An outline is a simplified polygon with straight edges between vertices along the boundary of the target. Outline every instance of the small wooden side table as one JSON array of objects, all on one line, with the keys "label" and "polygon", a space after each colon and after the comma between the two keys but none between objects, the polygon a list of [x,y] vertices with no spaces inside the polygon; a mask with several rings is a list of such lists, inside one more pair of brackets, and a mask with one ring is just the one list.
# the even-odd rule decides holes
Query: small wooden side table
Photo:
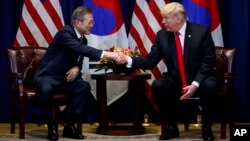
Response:
[{"label": "small wooden side table", "polygon": [[[96,86],[97,98],[98,106],[99,118],[98,123],[99,121],[99,127],[97,128],[97,132],[98,134],[109,135],[136,135],[143,134],[145,133],[145,129],[142,125],[143,119],[143,111],[142,109],[143,101],[145,94],[145,88],[144,88],[146,80],[151,78],[151,74],[147,73],[142,73],[140,74],[93,74],[92,73],[91,78],[96,80]],[[132,126],[109,126],[109,121],[107,113],[107,92],[106,81],[108,80],[120,80],[129,81],[129,83],[132,83],[131,88],[130,86],[131,91],[135,94],[136,98],[136,107],[135,119]]]}]

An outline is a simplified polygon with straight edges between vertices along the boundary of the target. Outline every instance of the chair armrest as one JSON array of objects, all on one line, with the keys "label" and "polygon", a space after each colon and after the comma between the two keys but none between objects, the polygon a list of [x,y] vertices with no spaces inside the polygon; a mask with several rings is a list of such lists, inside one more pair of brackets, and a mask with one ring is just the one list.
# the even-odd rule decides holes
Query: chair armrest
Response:
[{"label": "chair armrest", "polygon": [[236,74],[231,72],[229,73],[225,73],[220,75],[220,76],[224,82],[225,83],[231,83],[236,76]]},{"label": "chair armrest", "polygon": [[225,72],[227,73],[219,74],[219,77],[224,81],[228,81],[229,79],[229,81],[233,80],[236,76],[236,74],[231,72],[229,73]]},{"label": "chair armrest", "polygon": [[12,78],[23,78],[24,74],[25,73],[7,73],[7,77]]},{"label": "chair armrest", "polygon": [[20,98],[21,97],[23,97],[24,91],[23,81],[24,73],[7,73],[7,77],[11,78],[14,84],[14,87],[17,87],[14,89],[18,90]]},{"label": "chair armrest", "polygon": [[230,73],[226,73],[222,74],[222,77],[225,78],[235,78],[236,76],[236,74],[231,72]]},{"label": "chair armrest", "polygon": [[236,76],[236,74],[231,72],[229,73],[225,73],[220,75],[221,79],[222,79],[221,94],[224,98],[225,97],[227,96],[229,91],[232,89],[233,81]]}]

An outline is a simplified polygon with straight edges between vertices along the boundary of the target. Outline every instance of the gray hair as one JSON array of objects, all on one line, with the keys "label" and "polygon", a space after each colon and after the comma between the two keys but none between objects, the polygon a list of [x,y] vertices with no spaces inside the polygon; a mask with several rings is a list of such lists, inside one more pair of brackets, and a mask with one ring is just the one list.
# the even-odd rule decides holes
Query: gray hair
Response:
[{"label": "gray hair", "polygon": [[74,24],[76,20],[84,20],[84,16],[87,14],[93,14],[92,10],[88,7],[84,6],[80,6],[76,8],[73,12],[71,18],[71,24],[73,25]]},{"label": "gray hair", "polygon": [[172,2],[167,4],[161,9],[160,14],[163,15],[170,14],[174,16],[175,17],[180,18],[182,20],[186,21],[187,19],[186,13],[183,5],[177,2]]}]

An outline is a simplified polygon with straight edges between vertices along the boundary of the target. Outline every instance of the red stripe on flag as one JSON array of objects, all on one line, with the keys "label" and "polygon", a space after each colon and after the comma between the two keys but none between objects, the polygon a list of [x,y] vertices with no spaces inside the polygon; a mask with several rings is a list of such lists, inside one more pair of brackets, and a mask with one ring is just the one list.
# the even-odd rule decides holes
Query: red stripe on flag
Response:
[{"label": "red stripe on flag", "polygon": [[45,21],[42,20],[40,16],[36,10],[33,6],[30,0],[26,0],[25,3],[26,6],[28,11],[30,14],[32,18],[36,24],[40,31],[43,35],[43,36],[47,42],[48,43],[50,43],[53,37],[52,36],[47,28],[45,24]]},{"label": "red stripe on flag", "polygon": [[54,7],[51,2],[52,1],[48,1],[48,0],[44,3],[44,6],[50,16],[54,23],[57,28],[57,30],[61,29],[63,26],[62,21],[61,23],[61,19]]},{"label": "red stripe on flag", "polygon": [[[157,30],[161,30],[157,28],[160,28],[162,24],[162,18],[160,14],[160,10],[165,4],[169,2],[169,0],[143,0],[136,0],[133,16],[136,16],[143,26],[138,28],[142,28],[146,31],[142,35],[138,33],[141,32],[136,30],[140,30],[135,28],[139,25],[135,25],[137,21],[132,21],[132,23],[130,29],[130,36],[132,40],[131,45],[132,46],[134,45],[133,41],[137,45],[143,56],[148,54],[147,50],[151,50],[147,47],[151,46],[155,39]],[[148,99],[149,99],[156,111],[158,111],[158,108],[153,98],[149,82],[146,85],[146,95]],[[162,74],[158,67],[154,67],[154,68],[150,70],[156,79],[161,78]],[[145,14],[140,8],[140,4],[143,8],[144,4],[148,4],[149,9],[150,11],[146,11],[146,12]],[[140,38],[146,36],[147,36],[147,37],[151,42],[144,46],[145,42]],[[152,23],[152,20],[148,20],[151,18],[155,18],[159,25],[155,24],[150,24],[151,21]],[[153,14],[151,15],[146,15],[148,14],[147,12],[151,12]],[[157,27],[151,27],[155,25]],[[154,80],[154,78],[151,79]],[[153,16],[155,17],[150,17]]]},{"label": "red stripe on flag", "polygon": [[150,0],[149,3],[149,7],[151,11],[152,11],[152,13],[158,22],[160,26],[162,22],[162,16],[161,18],[160,12],[153,12],[154,11],[160,11],[160,8],[156,5],[155,0]]},{"label": "red stripe on flag", "polygon": [[22,38],[26,38],[25,39],[29,44],[31,46],[38,46],[38,44],[33,35],[30,31],[28,26],[23,19],[24,18],[21,18],[20,25],[19,27],[21,32],[26,35]]},{"label": "red stripe on flag", "polygon": [[[33,1],[29,0],[25,0],[23,6],[22,17],[21,18],[18,31],[13,45],[14,47],[29,46],[35,47],[38,46],[46,46],[51,42],[54,35],[59,28],[63,27],[63,23],[64,24],[62,15],[60,7],[60,3],[59,0],[46,0],[44,4],[42,4],[40,0]],[[47,13],[37,13],[40,12],[36,10],[38,10],[46,10]],[[46,24],[49,22],[46,20],[52,20],[52,24]],[[44,6],[44,9],[42,8],[40,6]],[[39,14],[41,14],[42,18]]]},{"label": "red stripe on flag", "polygon": [[151,27],[148,23],[147,19],[145,15],[138,5],[137,6],[137,2],[135,5],[135,9],[134,11],[137,16],[141,22],[144,28],[147,35],[151,42],[154,42],[155,36],[155,34]]},{"label": "red stripe on flag", "polygon": [[[135,26],[131,25],[130,32],[131,36],[133,37],[137,44],[140,52],[142,55],[142,56],[146,56],[148,53],[144,46],[139,34],[138,33],[134,27]],[[162,75],[161,74],[160,70],[156,67],[155,67],[150,70],[156,78],[158,78]]]},{"label": "red stripe on flag", "polygon": [[135,40],[140,52],[143,56],[146,56],[148,53],[146,49],[145,49],[142,41],[139,34],[136,30],[133,24],[132,24],[130,28],[130,33],[134,40]]},{"label": "red stripe on flag", "polygon": [[20,47],[20,45],[17,40],[16,38],[14,41],[13,47],[16,48]]}]

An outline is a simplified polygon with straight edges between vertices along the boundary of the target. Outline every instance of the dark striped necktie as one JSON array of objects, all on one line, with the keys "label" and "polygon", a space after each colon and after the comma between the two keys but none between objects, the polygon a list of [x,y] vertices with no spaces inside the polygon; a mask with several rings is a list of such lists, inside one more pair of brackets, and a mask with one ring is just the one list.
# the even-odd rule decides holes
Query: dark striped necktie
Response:
[{"label": "dark striped necktie", "polygon": [[81,45],[83,42],[83,37],[81,37],[79,38]]}]

